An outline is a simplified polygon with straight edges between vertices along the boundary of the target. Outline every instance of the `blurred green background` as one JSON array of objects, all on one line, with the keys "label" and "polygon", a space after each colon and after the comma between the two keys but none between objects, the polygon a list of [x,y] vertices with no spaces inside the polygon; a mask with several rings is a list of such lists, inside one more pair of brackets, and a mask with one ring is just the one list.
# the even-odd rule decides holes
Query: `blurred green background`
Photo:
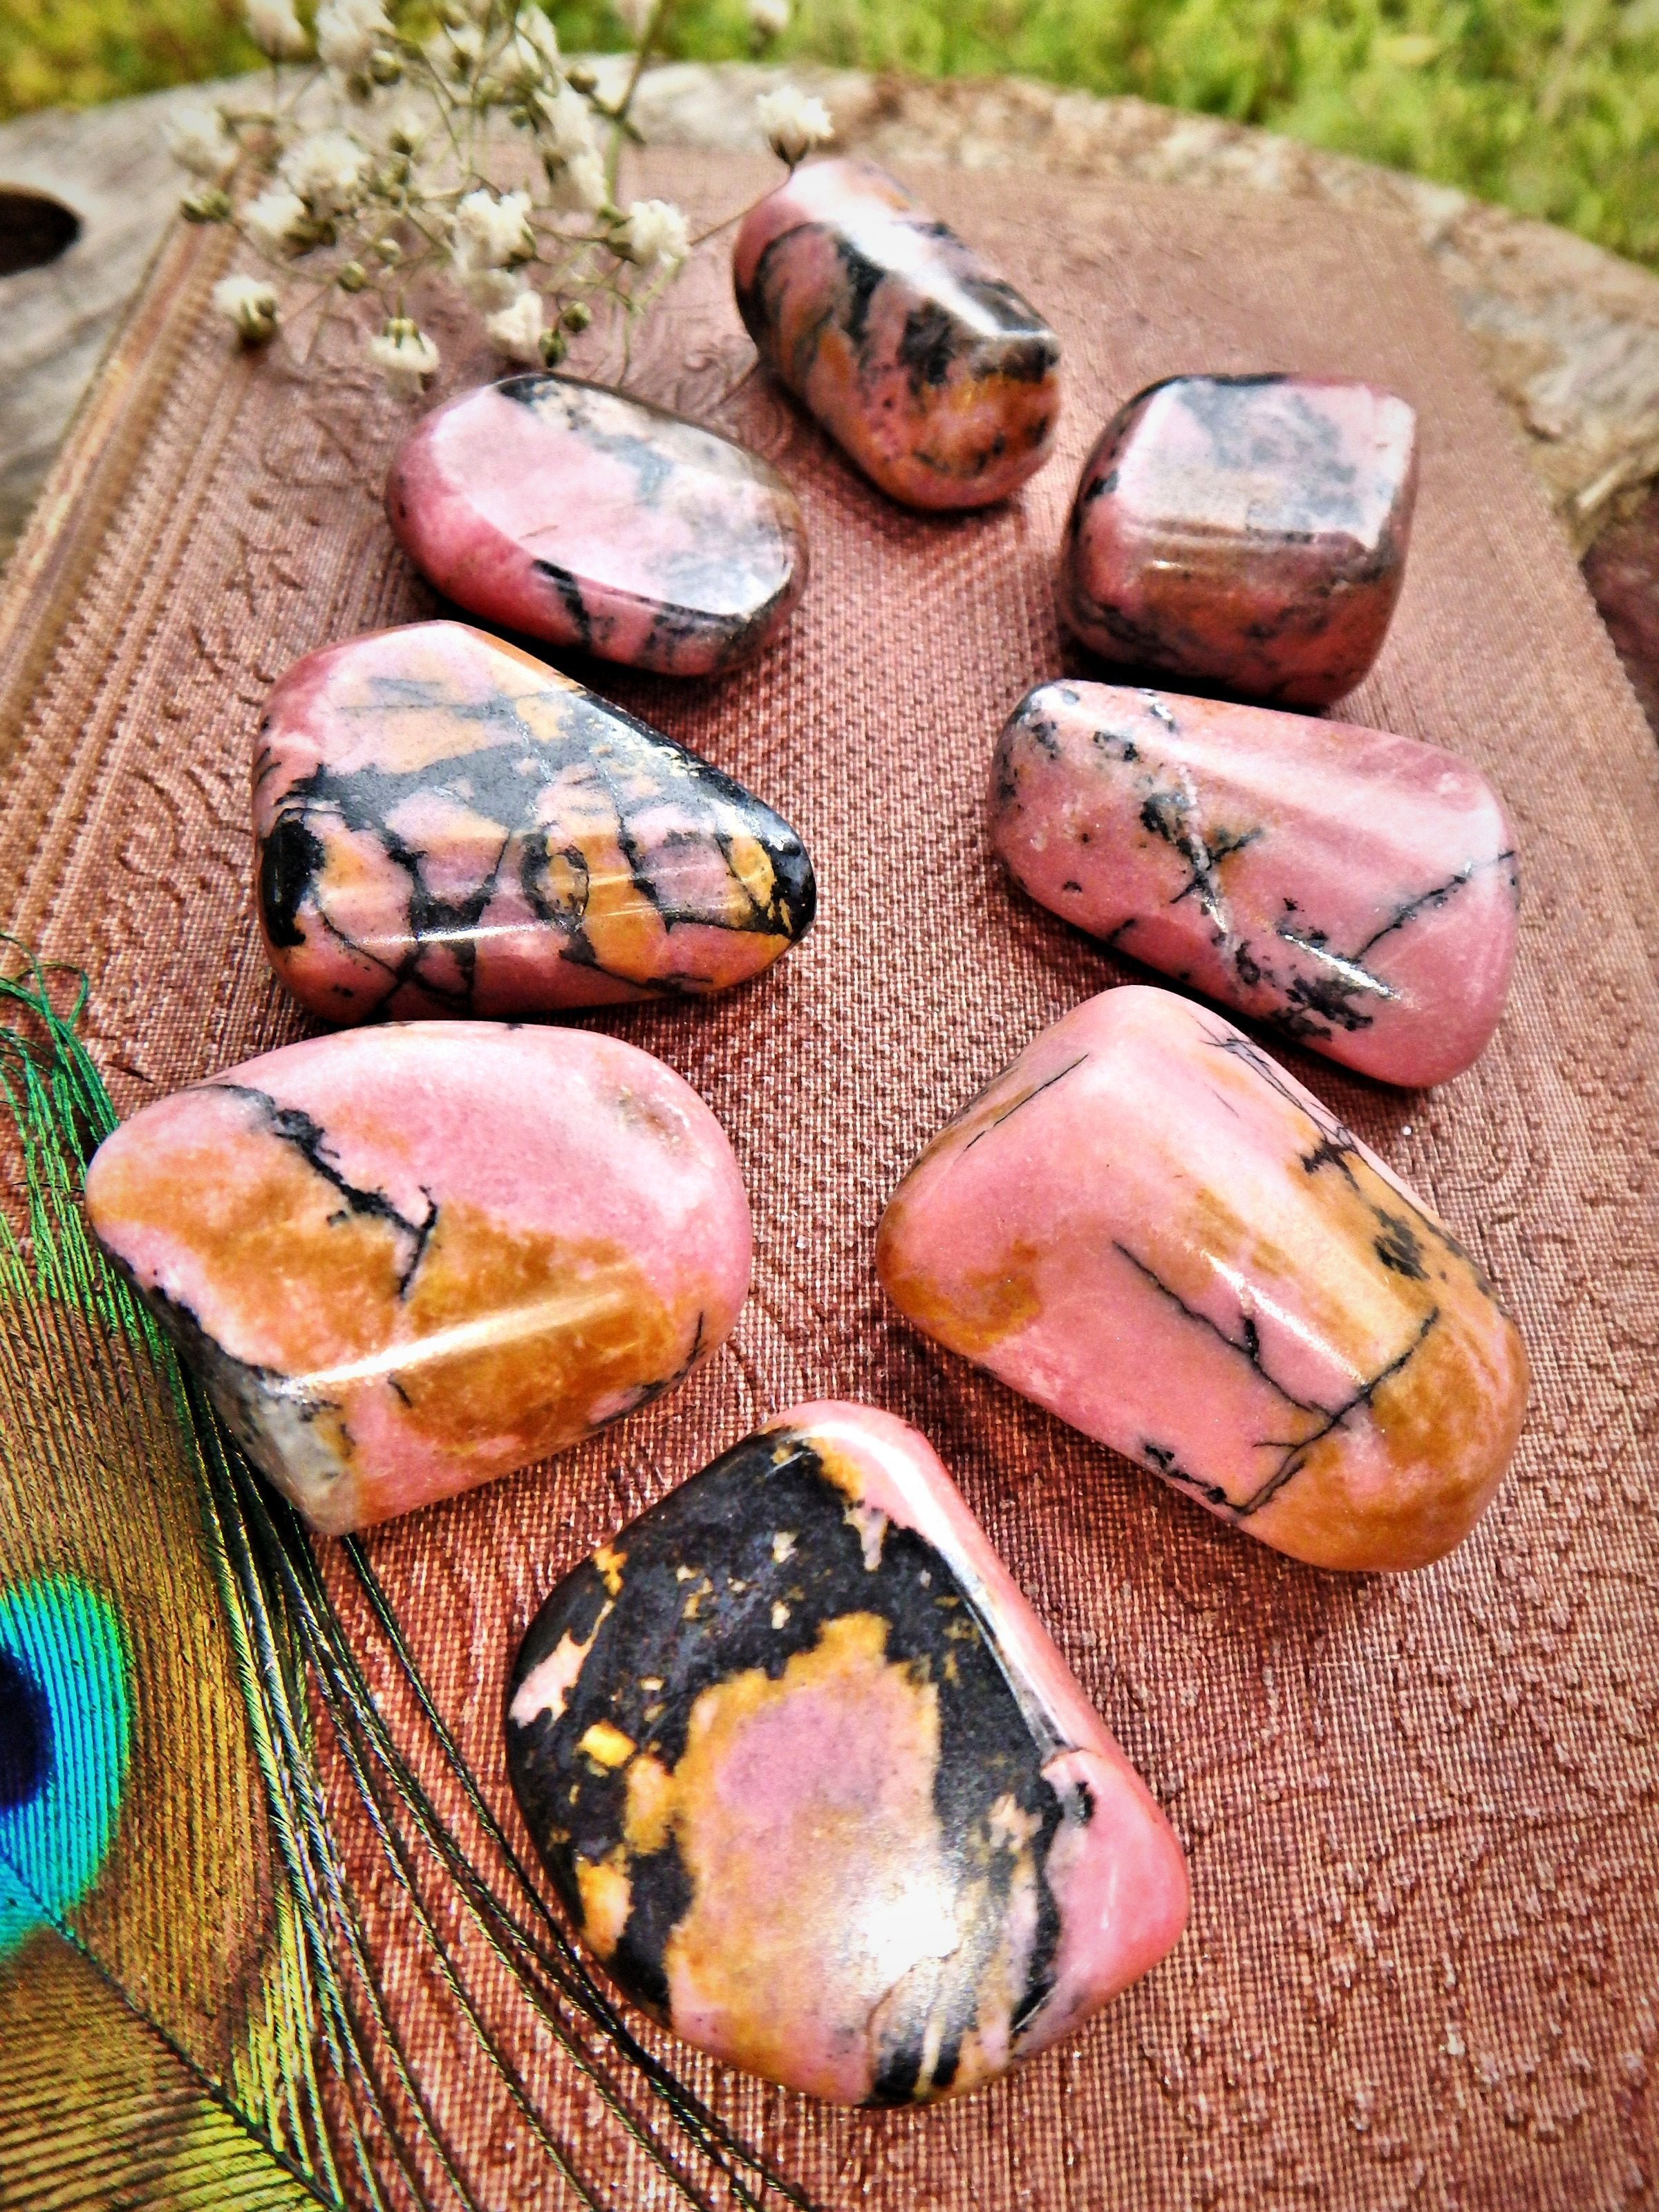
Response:
[{"label": "blurred green background", "polygon": [[[1659,0],[799,0],[794,22],[774,52],[844,65],[940,74],[1027,73],[1103,94],[1122,92],[1239,120],[1413,171],[1562,224],[1630,256],[1659,265]],[[0,118],[57,101],[84,104],[234,70],[257,60],[239,29],[239,0],[0,0]],[[679,0],[670,47],[686,58],[743,58],[753,51],[744,0]],[[568,50],[623,42],[606,0],[550,6]]]}]

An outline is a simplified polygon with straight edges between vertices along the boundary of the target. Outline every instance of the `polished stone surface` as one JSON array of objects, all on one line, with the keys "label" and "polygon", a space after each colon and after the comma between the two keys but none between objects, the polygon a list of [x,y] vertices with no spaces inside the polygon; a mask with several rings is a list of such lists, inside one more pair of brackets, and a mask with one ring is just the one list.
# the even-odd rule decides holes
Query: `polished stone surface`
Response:
[{"label": "polished stone surface", "polygon": [[618,1039],[580,1031],[442,1022],[354,1030],[283,1048],[144,1108],[101,1145],[87,1174],[86,1206],[97,1238],[194,1365],[251,1456],[321,1532],[341,1534],[471,1487],[573,1443],[677,1385],[729,1332],[747,1291],[752,1246],[747,1203],[730,1144],[695,1091],[659,1060]]},{"label": "polished stone surface", "polygon": [[1047,459],[1059,409],[1059,343],[1034,308],[882,171],[866,162],[835,159],[805,165],[746,216],[733,250],[738,306],[763,361],[874,482],[900,501],[926,509],[985,506],[1012,493]]},{"label": "polished stone surface", "polygon": [[1504,1007],[1517,939],[1518,880],[1513,835],[1501,804],[1479,771],[1440,748],[1373,730],[1266,709],[1084,682],[1058,682],[1031,691],[1006,725],[994,758],[990,798],[993,843],[1019,884],[1046,907],[1126,952],[1345,1064],[1396,1085],[1437,1084],[1467,1069],[1488,1042]]},{"label": "polished stone surface", "polygon": [[525,374],[464,393],[426,416],[398,450],[388,475],[385,502],[392,529],[410,559],[432,584],[465,611],[534,638],[636,668],[682,676],[716,673],[754,656],[780,632],[805,583],[808,550],[795,495],[771,465],[714,432],[608,387],[550,374]]},{"label": "polished stone surface", "polygon": [[1438,1558],[1467,1534],[1496,1490],[1524,1419],[1528,1369],[1522,1343],[1476,1262],[1414,1194],[1286,1073],[1221,1017],[1162,990],[1127,986],[1090,1000],[1047,1030],[939,1133],[899,1187],[880,1224],[876,1264],[887,1294],[917,1327],[1085,1431],[1152,1469],[1231,1525],[1310,1564],[1355,1570],[1414,1568]]},{"label": "polished stone surface", "polygon": [[372,634],[308,655],[279,680],[261,724],[252,775],[258,908],[268,954],[283,982],[316,1015],[344,1024],[373,1014],[522,1016],[652,996],[708,994],[748,980],[769,966],[810,927],[817,901],[811,864],[798,836],[778,815],[700,758],[520,650],[459,623],[436,622]]},{"label": "polished stone surface", "polygon": [[1181,1848],[921,1436],[892,1416],[855,1404],[820,1402],[785,1411],[626,1528],[555,1589],[526,1635],[508,1685],[508,1771],[529,1827],[581,1933],[628,1995],[691,2043],[753,2072],[842,2103],[902,2104],[967,2091],[1062,2036],[1164,1955],[1182,1931],[1188,1895]]},{"label": "polished stone surface", "polygon": [[1286,706],[1324,706],[1360,682],[1379,653],[1402,582],[1417,479],[1415,413],[1403,400],[1365,384],[1298,376],[1190,376],[1171,378],[1131,399],[1103,432],[1080,476],[1061,558],[1061,615],[1083,643],[1109,659]]}]

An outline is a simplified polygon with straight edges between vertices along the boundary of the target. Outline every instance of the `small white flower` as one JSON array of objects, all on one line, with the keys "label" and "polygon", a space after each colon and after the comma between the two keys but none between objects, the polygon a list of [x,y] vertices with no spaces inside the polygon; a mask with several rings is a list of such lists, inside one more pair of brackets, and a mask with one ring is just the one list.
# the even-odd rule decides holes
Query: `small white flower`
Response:
[{"label": "small white flower", "polygon": [[748,14],[751,26],[762,37],[773,38],[781,35],[788,27],[791,15],[790,0],[749,0]]},{"label": "small white flower", "polygon": [[561,58],[556,33],[553,23],[539,6],[527,5],[520,9],[514,21],[514,34],[535,49],[550,75],[556,67]]},{"label": "small white flower", "polygon": [[553,185],[553,204],[557,211],[597,213],[610,203],[610,191],[604,162],[596,150],[586,151],[569,159]]},{"label": "small white flower", "polygon": [[562,82],[556,94],[540,102],[544,139],[557,157],[570,162],[595,151],[597,143],[592,112],[587,101],[568,85]]},{"label": "small white flower", "polygon": [[295,11],[293,0],[246,0],[246,19],[250,36],[261,51],[273,59],[295,59],[305,54],[309,42]]},{"label": "small white flower", "polygon": [[374,50],[390,41],[395,34],[380,0],[325,0],[317,12],[315,29],[319,56],[326,65],[348,75],[365,69]]},{"label": "small white flower", "polygon": [[215,183],[223,179],[235,165],[240,149],[218,111],[203,104],[180,108],[167,125],[165,137],[167,149],[173,161],[191,174]]},{"label": "small white flower", "polygon": [[545,327],[541,300],[536,292],[527,289],[508,307],[488,317],[485,325],[486,334],[495,349],[507,358],[538,367],[543,361],[542,341]]},{"label": "small white flower", "polygon": [[438,75],[458,82],[465,80],[480,58],[483,46],[483,33],[476,25],[469,23],[445,27],[427,43],[423,52]]},{"label": "small white flower", "polygon": [[659,264],[672,270],[684,261],[690,247],[686,216],[676,205],[657,199],[632,202],[620,233],[620,244],[629,258],[645,268]]},{"label": "small white flower", "polygon": [[419,150],[429,135],[432,121],[431,113],[411,98],[404,97],[385,117],[382,127],[386,144],[396,154],[412,155]]},{"label": "small white flower", "polygon": [[833,122],[821,98],[805,94],[795,86],[785,85],[758,97],[756,103],[757,118],[775,153],[792,167],[817,147],[828,143],[834,137]]},{"label": "small white flower", "polygon": [[526,281],[518,270],[480,264],[473,259],[464,244],[452,247],[451,267],[456,282],[481,312],[488,313],[503,309],[517,299]]},{"label": "small white flower", "polygon": [[453,220],[455,239],[473,266],[497,268],[529,258],[534,252],[534,240],[528,224],[530,204],[528,193],[520,191],[498,198],[486,189],[477,189],[465,194],[455,208]]},{"label": "small white flower", "polygon": [[270,253],[279,252],[301,241],[308,218],[306,204],[294,191],[277,185],[260,194],[242,209],[242,223],[258,245]]},{"label": "small white flower", "polygon": [[506,85],[522,90],[533,88],[543,82],[547,74],[547,68],[542,55],[528,40],[515,32],[507,41],[495,58],[495,66]]},{"label": "small white flower", "polygon": [[436,370],[440,361],[439,350],[434,342],[412,322],[404,319],[390,321],[382,331],[369,339],[368,350],[372,360],[382,372],[389,388],[396,398],[417,397],[425,380]]},{"label": "small white flower", "polygon": [[248,276],[231,276],[216,283],[211,296],[214,309],[233,323],[245,343],[258,346],[268,343],[276,334],[278,319],[277,293],[269,283]]},{"label": "small white flower", "polygon": [[613,10],[632,38],[637,40],[644,33],[655,9],[655,0],[611,0]]},{"label": "small white flower", "polygon": [[279,173],[290,189],[299,195],[314,215],[325,217],[347,211],[361,198],[370,164],[368,152],[345,132],[332,130],[298,142],[282,162]]}]

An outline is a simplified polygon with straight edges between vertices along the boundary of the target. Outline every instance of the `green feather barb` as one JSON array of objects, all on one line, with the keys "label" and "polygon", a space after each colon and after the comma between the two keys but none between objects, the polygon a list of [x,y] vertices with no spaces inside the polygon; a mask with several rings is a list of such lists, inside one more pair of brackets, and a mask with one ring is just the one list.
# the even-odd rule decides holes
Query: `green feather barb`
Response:
[{"label": "green feather barb", "polygon": [[[645,2196],[709,2211],[807,2201],[727,2129],[635,2035],[544,1898],[447,1730],[366,1551],[355,1539],[320,1553],[289,1505],[259,1480],[149,1317],[88,1239],[78,1203],[85,1164],[117,1116],[78,1032],[87,986],[24,957],[0,985],[0,2202],[220,2207],[461,2208],[499,2203],[500,2136],[514,2138],[514,2198],[620,2212]],[[343,1563],[356,1640],[331,1594]],[[384,1972],[385,1934],[394,1923],[399,1972]]]}]

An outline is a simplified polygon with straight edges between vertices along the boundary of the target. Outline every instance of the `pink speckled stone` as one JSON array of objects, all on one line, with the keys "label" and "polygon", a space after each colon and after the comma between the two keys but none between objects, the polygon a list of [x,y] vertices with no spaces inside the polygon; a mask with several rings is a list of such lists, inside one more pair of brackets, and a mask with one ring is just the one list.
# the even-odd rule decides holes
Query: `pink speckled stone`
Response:
[{"label": "pink speckled stone", "polygon": [[1520,1339],[1476,1263],[1422,1202],[1297,1082],[1221,1017],[1164,991],[1133,986],[1099,994],[1047,1030],[932,1142],[890,1200],[878,1231],[877,1264],[886,1292],[917,1326],[1085,1432],[1150,1468],[1231,1524],[1312,1565],[1352,1569],[1405,1569],[1429,1563],[1463,1538],[1492,1496],[1524,1419],[1528,1364]]},{"label": "pink speckled stone", "polygon": [[747,1203],[731,1147],[705,1105],[682,1079],[645,1052],[605,1035],[441,1022],[344,1032],[284,1048],[145,1108],[101,1145],[87,1174],[86,1206],[96,1237],[199,1371],[222,1413],[256,1462],[321,1532],[343,1533],[464,1490],[571,1444],[678,1384],[729,1332],[747,1291],[752,1245]]},{"label": "pink speckled stone", "polygon": [[701,758],[517,648],[461,623],[435,621],[373,634],[309,653],[277,682],[261,724],[252,775],[256,890],[266,952],[283,983],[314,1014],[342,1024],[375,1014],[514,1016],[725,989],[760,974],[810,927],[817,902],[812,867],[799,837],[771,809]]},{"label": "pink speckled stone", "polygon": [[712,431],[608,387],[561,376],[526,374],[463,394],[426,416],[398,449],[387,478],[386,507],[395,535],[422,574],[463,609],[526,635],[634,667],[685,677],[718,672],[753,656],[781,630],[806,581],[806,544],[799,505],[771,465]]},{"label": "pink speckled stone", "polygon": [[1301,377],[1180,376],[1151,387],[1129,402],[1103,433],[1080,476],[1061,559],[1060,612],[1083,643],[1110,659],[1289,706],[1323,706],[1352,690],[1373,665],[1401,586],[1417,481],[1415,413],[1403,400],[1366,384]]},{"label": "pink speckled stone", "polygon": [[812,1403],[783,1412],[623,1530],[555,1589],[524,1638],[507,1692],[507,1767],[526,1822],[576,1923],[625,1992],[684,2039],[731,2063],[836,2102],[899,2104],[966,2092],[1054,2043],[1158,1962],[1180,1936],[1188,1902],[1180,1846],[923,1438],[893,1416],[855,1403]]},{"label": "pink speckled stone", "polygon": [[1047,459],[1059,410],[1059,342],[1031,307],[885,173],[866,162],[836,159],[802,167],[745,217],[734,246],[733,270],[738,308],[764,362],[872,480],[896,500],[925,509],[974,508],[1007,496]]},{"label": "pink speckled stone", "polygon": [[1488,1042],[1503,1009],[1516,951],[1518,884],[1513,835],[1498,799],[1478,771],[1440,748],[1376,731],[1253,708],[1079,682],[1047,684],[1028,696],[1006,725],[994,757],[991,798],[992,842],[1018,883],[1045,906],[1128,953],[1346,1065],[1397,1085],[1438,1084],[1468,1068]]}]

